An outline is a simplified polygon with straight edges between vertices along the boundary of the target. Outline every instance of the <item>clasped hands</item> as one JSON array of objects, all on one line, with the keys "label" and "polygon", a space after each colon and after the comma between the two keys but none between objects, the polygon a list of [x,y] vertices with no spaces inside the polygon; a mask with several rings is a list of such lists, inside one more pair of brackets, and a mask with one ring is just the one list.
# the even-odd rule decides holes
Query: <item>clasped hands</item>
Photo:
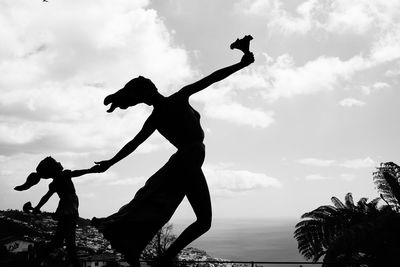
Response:
[{"label": "clasped hands", "polygon": [[113,164],[109,161],[111,160],[102,160],[104,161],[99,161],[94,163],[97,164],[90,168],[90,170],[91,172],[100,173],[104,172],[110,168]]}]

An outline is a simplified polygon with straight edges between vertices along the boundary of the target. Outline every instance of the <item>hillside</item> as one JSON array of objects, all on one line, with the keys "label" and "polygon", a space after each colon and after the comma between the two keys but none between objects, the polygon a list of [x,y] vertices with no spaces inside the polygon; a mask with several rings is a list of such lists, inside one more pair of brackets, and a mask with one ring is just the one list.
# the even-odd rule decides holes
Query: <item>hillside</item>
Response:
[{"label": "hillside", "polygon": [[[21,238],[26,237],[37,243],[50,241],[51,237],[54,233],[56,229],[57,223],[52,217],[52,213],[31,214],[16,210],[9,210],[5,211],[0,211],[0,240],[11,236]],[[95,228],[90,225],[90,220],[81,218],[79,217],[76,234],[77,246],[82,255],[114,254],[116,259],[121,258],[121,255],[115,252],[111,247],[108,241],[103,238],[102,234],[98,232]],[[191,261],[195,260],[220,261],[220,259],[212,258],[204,251],[194,248],[189,247],[182,251],[178,258],[181,260]],[[204,267],[210,266],[219,267],[231,266],[233,265],[215,264],[205,264],[201,266]],[[191,264],[187,264],[189,267]]]},{"label": "hillside", "polygon": [[[46,241],[50,241],[51,237],[55,232],[57,225],[57,221],[54,220],[52,216],[54,214],[45,212],[40,214],[34,214],[26,213],[16,210],[8,210],[6,211],[0,211],[0,239],[10,236],[21,237],[28,237],[36,242]],[[84,248],[86,250],[90,250],[96,253],[103,252],[108,252],[113,253],[107,240],[105,240],[99,232],[95,228],[90,225],[90,220],[81,218],[79,218],[76,233],[77,241],[77,247]]]}]

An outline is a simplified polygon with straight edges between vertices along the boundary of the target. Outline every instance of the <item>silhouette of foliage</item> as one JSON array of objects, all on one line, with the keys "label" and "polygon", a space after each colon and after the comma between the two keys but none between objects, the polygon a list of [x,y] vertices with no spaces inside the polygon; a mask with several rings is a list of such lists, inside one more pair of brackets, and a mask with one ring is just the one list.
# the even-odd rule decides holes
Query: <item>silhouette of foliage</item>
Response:
[{"label": "silhouette of foliage", "polygon": [[333,205],[327,205],[321,206],[314,210],[306,213],[301,216],[302,221],[297,224],[294,236],[298,242],[298,247],[299,251],[306,259],[310,259],[315,262],[319,260],[326,252],[330,246],[345,230],[351,226],[356,225],[362,222],[367,221],[372,217],[376,217],[381,211],[378,206],[379,198],[375,199],[370,202],[365,198],[360,199],[355,205],[353,201],[352,194],[348,193],[345,197],[345,203],[335,197],[331,198]]},{"label": "silhouette of foliage", "polygon": [[176,237],[173,233],[173,225],[169,223],[168,223],[162,227],[157,233],[142,253],[141,258],[147,260],[153,260],[161,256],[174,241],[175,241]]},{"label": "silhouette of foliage", "polygon": [[400,252],[400,215],[399,211],[400,195],[400,167],[392,162],[381,164],[373,174],[373,179],[379,193],[387,205],[378,206],[380,198],[376,198],[368,203],[368,198],[361,198],[355,205],[351,193],[346,194],[344,203],[335,197],[331,198],[333,205],[322,206],[301,216],[302,220],[296,225],[295,236],[298,242],[298,248],[300,252],[306,259],[310,259],[314,262],[324,256],[324,266],[392,266]]},{"label": "silhouette of foliage", "polygon": [[382,198],[394,209],[399,213],[400,207],[400,187],[399,183],[400,173],[400,167],[392,162],[387,162],[385,163],[381,163],[380,167],[378,167],[376,172],[373,173],[373,178],[374,182],[377,187],[378,192],[380,192]]},{"label": "silhouette of foliage", "polygon": [[[399,242],[400,232],[400,215],[387,208],[379,216],[349,227],[331,243],[324,258],[325,266],[361,266],[354,263],[358,262],[364,266],[394,266],[393,264],[396,260],[400,252],[400,246]],[[347,264],[351,261],[353,264]]]}]

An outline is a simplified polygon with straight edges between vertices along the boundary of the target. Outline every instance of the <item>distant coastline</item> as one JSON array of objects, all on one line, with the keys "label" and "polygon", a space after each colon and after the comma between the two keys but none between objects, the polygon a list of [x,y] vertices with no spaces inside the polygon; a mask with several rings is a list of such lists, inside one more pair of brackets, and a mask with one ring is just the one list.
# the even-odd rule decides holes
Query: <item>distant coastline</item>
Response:
[{"label": "distant coastline", "polygon": [[[304,261],[304,258],[298,253],[296,240],[293,237],[295,226],[298,220],[294,219],[218,219],[213,222],[211,230],[190,245],[183,255],[185,259],[198,259],[198,257],[230,260],[235,261]],[[37,243],[48,239],[51,234],[55,231],[56,222],[52,219],[52,213],[43,213],[39,215],[28,214],[15,210],[10,210],[6,211],[0,211],[0,220],[2,225],[2,229],[0,237],[6,238],[12,236],[17,237],[28,236],[30,240]],[[90,221],[86,219],[81,218],[78,224],[78,229],[77,242],[79,247],[84,248],[91,251],[89,255],[98,253],[98,251],[109,253],[115,253],[110,249],[109,245],[95,229],[90,226]],[[184,228],[190,224],[191,220],[176,220],[171,222],[174,228],[173,233],[177,236]]]},{"label": "distant coastline", "polygon": [[[293,219],[274,219],[222,219],[214,220],[213,225],[210,231],[190,245],[205,251],[212,257],[221,258],[232,260],[255,261],[302,261],[306,260],[298,253],[297,247],[297,243],[293,236],[295,225],[299,220]],[[179,220],[173,222],[175,234],[179,234],[191,221]]]}]

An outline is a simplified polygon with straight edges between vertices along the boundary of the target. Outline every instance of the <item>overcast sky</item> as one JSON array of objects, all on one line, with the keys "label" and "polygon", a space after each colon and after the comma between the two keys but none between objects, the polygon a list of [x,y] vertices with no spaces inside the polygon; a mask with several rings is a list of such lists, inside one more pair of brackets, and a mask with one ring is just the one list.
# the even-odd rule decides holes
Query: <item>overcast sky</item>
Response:
[{"label": "overcast sky", "polygon": [[[132,78],[142,75],[151,79],[163,94],[168,95],[222,67],[238,62],[242,56],[239,51],[229,49],[230,42],[249,33],[254,37],[251,47],[257,61],[248,68],[192,97],[191,103],[202,115],[202,124],[206,132],[206,160],[203,168],[209,184],[213,202],[214,218],[294,218],[321,205],[329,204],[332,196],[342,198],[351,191],[355,199],[378,197],[371,175],[378,163],[389,161],[399,163],[400,131],[399,117],[400,39],[400,0],[306,0],[234,0],[160,0],[150,1],[114,0],[51,0],[47,2],[27,0],[1,0],[0,5],[0,209],[19,208],[28,200],[35,205],[46,191],[49,181],[44,180],[27,192],[13,192],[14,185],[21,184],[42,158],[52,155],[68,169],[90,168],[96,160],[109,159],[136,134],[151,111],[151,107],[139,106],[107,114],[103,101],[105,96],[116,91]],[[175,150],[156,132],[140,149],[104,173],[79,177],[74,180],[80,201],[80,215],[87,218],[109,215],[131,199],[148,177],[164,164]],[[195,218],[186,200],[176,212],[174,219]],[[54,211],[59,199],[54,196],[42,210]]]}]

